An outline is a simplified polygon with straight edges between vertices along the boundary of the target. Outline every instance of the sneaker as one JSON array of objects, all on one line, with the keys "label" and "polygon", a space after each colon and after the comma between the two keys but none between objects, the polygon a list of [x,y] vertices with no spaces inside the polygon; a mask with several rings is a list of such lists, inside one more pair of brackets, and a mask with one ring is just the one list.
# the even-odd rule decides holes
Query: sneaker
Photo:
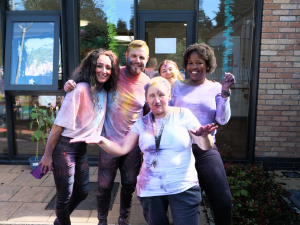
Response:
[{"label": "sneaker", "polygon": [[118,222],[118,224],[116,225],[130,225],[129,222],[127,218],[125,219],[123,219],[119,217]]}]

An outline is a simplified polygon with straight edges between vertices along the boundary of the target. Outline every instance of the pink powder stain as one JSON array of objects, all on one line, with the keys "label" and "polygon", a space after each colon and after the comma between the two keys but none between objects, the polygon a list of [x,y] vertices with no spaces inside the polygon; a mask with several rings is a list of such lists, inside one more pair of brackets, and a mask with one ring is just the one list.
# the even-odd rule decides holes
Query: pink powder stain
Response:
[{"label": "pink powder stain", "polygon": [[150,173],[149,169],[151,168],[147,168],[145,165],[144,167],[144,162],[140,171],[139,177],[137,183],[137,185],[139,189],[139,194],[141,191],[141,190],[145,189],[147,186],[150,180],[149,177]]}]

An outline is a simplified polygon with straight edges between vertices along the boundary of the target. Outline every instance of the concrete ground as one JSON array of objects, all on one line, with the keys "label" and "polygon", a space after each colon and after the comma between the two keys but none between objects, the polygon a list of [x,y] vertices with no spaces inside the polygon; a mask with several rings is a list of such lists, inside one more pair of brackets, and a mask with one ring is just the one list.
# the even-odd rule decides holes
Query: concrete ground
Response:
[{"label": "concrete ground", "polygon": [[[54,196],[56,191],[52,172],[47,173],[43,178],[39,180],[34,178],[30,173],[30,165],[0,165],[0,224],[21,224],[25,225],[34,224],[44,225],[49,224],[53,224],[54,219],[56,218],[54,210],[44,210]],[[71,220],[72,224],[80,225],[83,224],[98,224],[97,215],[97,210],[75,210],[71,216]],[[130,224],[135,225],[140,225],[147,224],[143,217],[141,205],[137,198],[135,193],[133,200],[130,218]],[[117,195],[115,199],[113,207],[108,216],[108,224],[116,224],[119,215],[120,197],[120,186]],[[97,182],[97,167],[90,167],[90,182]],[[201,212],[200,225],[209,225],[206,213],[201,205]],[[115,181],[120,183],[120,174],[118,173]]]}]

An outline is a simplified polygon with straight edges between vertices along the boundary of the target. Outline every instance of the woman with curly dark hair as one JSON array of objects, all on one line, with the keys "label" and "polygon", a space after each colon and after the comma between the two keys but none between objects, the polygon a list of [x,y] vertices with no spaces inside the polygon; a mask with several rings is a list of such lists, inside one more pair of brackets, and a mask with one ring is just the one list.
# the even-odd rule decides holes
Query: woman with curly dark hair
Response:
[{"label": "woman with curly dark hair", "polygon": [[[234,76],[230,73],[225,73],[222,84],[207,79],[207,74],[212,74],[217,66],[213,48],[203,43],[195,43],[187,48],[184,53],[183,65],[190,77],[190,79],[175,82],[172,87],[172,98],[169,105],[190,109],[202,126],[216,122],[222,125],[226,124],[229,120],[231,115],[229,98],[230,94],[230,88],[235,82]],[[196,161],[195,165],[198,175],[199,183],[201,187],[205,192],[214,211],[215,221],[216,225],[230,225],[232,216],[232,199],[227,179],[222,160],[215,144],[209,152],[204,150],[194,143],[192,148]],[[216,130],[211,133],[215,143],[215,138]]]},{"label": "woman with curly dark hair", "polygon": [[72,138],[84,138],[90,136],[100,136],[105,118],[107,98],[107,92],[115,90],[119,72],[119,63],[117,57],[113,52],[101,49],[91,51],[74,72],[74,80],[78,83],[73,91],[67,94],[55,121],[46,146],[45,152],[41,161],[42,167],[42,173],[53,169],[54,179],[56,186],[56,219],[53,225],[70,225],[70,215],[78,205],[82,201],[87,197],[89,190],[89,169],[86,146],[84,142],[73,144],[69,143]]}]

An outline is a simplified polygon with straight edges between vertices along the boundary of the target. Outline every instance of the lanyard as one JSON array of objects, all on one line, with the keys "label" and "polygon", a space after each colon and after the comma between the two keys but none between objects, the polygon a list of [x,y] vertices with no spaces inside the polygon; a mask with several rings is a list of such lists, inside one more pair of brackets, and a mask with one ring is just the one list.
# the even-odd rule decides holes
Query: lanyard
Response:
[{"label": "lanyard", "polygon": [[167,111],[164,117],[163,123],[162,123],[158,136],[157,133],[157,129],[154,115],[152,112],[152,123],[155,137],[156,151],[155,149],[156,154],[155,152],[156,157],[154,161],[152,162],[150,166],[152,166],[153,164],[154,169],[157,163],[157,156],[159,151],[159,147],[161,139],[162,134],[166,121],[168,117],[168,111]]}]

